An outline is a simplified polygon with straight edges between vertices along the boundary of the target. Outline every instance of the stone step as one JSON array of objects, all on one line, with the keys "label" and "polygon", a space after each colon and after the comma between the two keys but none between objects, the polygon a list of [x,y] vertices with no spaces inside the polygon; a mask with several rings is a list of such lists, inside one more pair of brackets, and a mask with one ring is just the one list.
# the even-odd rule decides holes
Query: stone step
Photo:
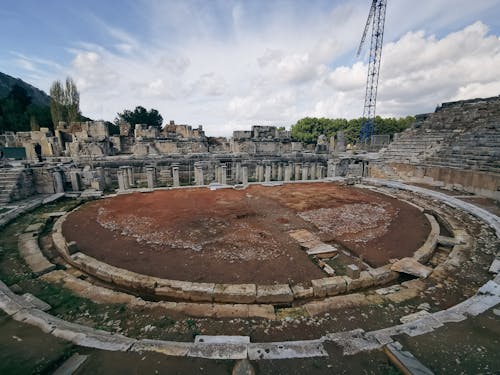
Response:
[{"label": "stone step", "polygon": [[71,375],[77,372],[81,365],[87,360],[88,356],[89,355],[81,355],[77,353],[75,353],[68,359],[57,369],[55,371],[52,375]]}]

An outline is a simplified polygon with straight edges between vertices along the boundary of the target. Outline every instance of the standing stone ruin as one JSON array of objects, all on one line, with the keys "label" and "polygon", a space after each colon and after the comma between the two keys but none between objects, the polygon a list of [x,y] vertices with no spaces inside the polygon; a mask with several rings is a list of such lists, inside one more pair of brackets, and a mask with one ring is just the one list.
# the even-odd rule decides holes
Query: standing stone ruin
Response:
[{"label": "standing stone ruin", "polygon": [[[433,113],[418,116],[410,128],[394,136],[394,140],[378,153],[356,152],[346,149],[345,135],[340,131],[328,142],[324,136],[318,137],[317,143],[308,145],[293,141],[289,131],[282,131],[272,126],[253,126],[250,131],[234,131],[230,140],[207,137],[201,126],[177,125],[172,121],[161,130],[141,124],[120,124],[120,134],[111,135],[105,122],[60,123],[53,134],[46,128],[30,132],[8,133],[0,135],[0,148],[25,148],[25,160],[2,160],[0,171],[0,201],[5,203],[35,194],[91,191],[189,185],[205,185],[214,182],[222,184],[246,184],[250,182],[293,181],[313,180],[339,176],[348,177],[378,177],[426,183],[500,200],[500,97],[444,103]],[[37,144],[41,150],[41,162],[35,151]]]}]

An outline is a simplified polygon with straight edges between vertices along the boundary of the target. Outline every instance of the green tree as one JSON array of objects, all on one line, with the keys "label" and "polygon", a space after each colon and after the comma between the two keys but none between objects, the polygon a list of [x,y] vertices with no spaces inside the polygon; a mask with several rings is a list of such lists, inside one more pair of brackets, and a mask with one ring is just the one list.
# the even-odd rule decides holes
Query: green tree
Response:
[{"label": "green tree", "polygon": [[3,131],[16,131],[29,130],[29,117],[27,117],[26,112],[27,104],[23,95],[19,95],[20,91],[16,92],[13,88],[7,97],[3,98],[0,102],[0,129]]},{"label": "green tree", "polygon": [[[359,138],[360,131],[363,120],[362,118],[348,120],[340,118],[336,119],[306,117],[298,121],[291,128],[292,139],[308,143],[314,143],[319,135],[323,134],[329,138],[334,135],[339,131],[343,131],[346,141],[352,144],[356,143]],[[387,134],[391,136],[406,129],[415,119],[411,115],[404,118],[384,118],[377,116],[375,120],[375,134]]]},{"label": "green tree", "polygon": [[64,95],[67,117],[67,122],[73,122],[78,121],[80,117],[80,112],[79,105],[80,97],[76,85],[73,80],[69,77],[66,78]]},{"label": "green tree", "polygon": [[81,117],[79,106],[79,101],[80,97],[76,85],[71,77],[67,77],[64,85],[59,81],[55,81],[50,88],[50,107],[52,119],[55,128],[60,121],[71,122],[79,121]]},{"label": "green tree", "polygon": [[49,95],[50,93],[50,110],[54,127],[55,128],[57,127],[60,121],[64,121],[64,100],[65,102],[64,94],[64,90],[60,81],[56,81],[51,85]]},{"label": "green tree", "polygon": [[150,126],[161,128],[163,119],[159,112],[155,109],[150,109],[149,111],[145,108],[141,106],[137,106],[133,111],[125,110],[121,113],[117,113],[117,117],[116,117],[114,122],[118,125],[122,122],[126,122],[132,125],[139,124],[146,124]]}]

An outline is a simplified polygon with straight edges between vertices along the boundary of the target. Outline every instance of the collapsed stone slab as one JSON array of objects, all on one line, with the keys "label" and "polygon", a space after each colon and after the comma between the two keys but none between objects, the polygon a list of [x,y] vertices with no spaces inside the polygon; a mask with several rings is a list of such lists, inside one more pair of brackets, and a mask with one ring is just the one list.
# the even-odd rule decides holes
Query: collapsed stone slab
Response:
[{"label": "collapsed stone slab", "polygon": [[390,269],[397,272],[404,273],[425,279],[431,274],[432,268],[425,266],[420,263],[414,258],[406,257],[392,264]]}]

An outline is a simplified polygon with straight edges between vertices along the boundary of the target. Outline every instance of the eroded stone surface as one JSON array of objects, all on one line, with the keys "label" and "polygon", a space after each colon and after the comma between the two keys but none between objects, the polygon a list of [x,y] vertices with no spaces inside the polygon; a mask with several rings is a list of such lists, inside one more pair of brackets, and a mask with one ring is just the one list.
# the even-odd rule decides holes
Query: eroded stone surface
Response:
[{"label": "eroded stone surface", "polygon": [[413,258],[408,257],[400,260],[393,264],[392,263],[391,270],[393,271],[400,272],[412,275],[418,277],[423,278],[427,278],[430,274],[432,272],[432,268],[423,265]]},{"label": "eroded stone surface", "polygon": [[216,284],[214,290],[214,301],[219,302],[247,303],[251,303],[255,302],[256,298],[256,284]]},{"label": "eroded stone surface", "polygon": [[279,284],[275,285],[257,285],[257,292],[256,301],[259,303],[288,303],[293,301],[293,294],[291,288],[286,284]]},{"label": "eroded stone surface", "polygon": [[297,358],[319,357],[324,356],[328,356],[328,354],[324,348],[322,342],[319,340],[310,340],[306,341],[294,341],[266,343],[252,344],[248,344],[248,356],[250,360],[276,359]]}]

